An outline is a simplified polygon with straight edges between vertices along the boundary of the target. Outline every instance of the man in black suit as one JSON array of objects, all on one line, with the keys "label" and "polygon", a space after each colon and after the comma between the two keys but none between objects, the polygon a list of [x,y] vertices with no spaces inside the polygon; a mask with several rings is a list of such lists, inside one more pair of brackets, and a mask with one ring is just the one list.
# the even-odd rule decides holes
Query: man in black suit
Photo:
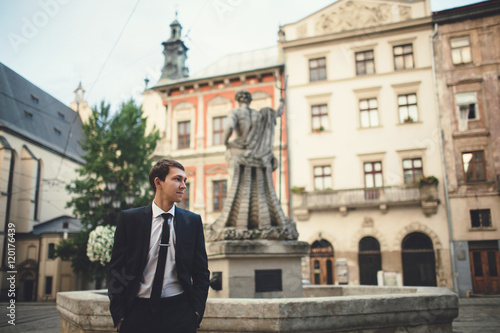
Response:
[{"label": "man in black suit", "polygon": [[110,310],[114,324],[119,332],[158,332],[187,333],[195,332],[203,317],[209,286],[209,272],[201,216],[176,207],[174,203],[181,202],[186,188],[186,176],[184,168],[178,161],[163,159],[153,166],[149,175],[149,181],[155,192],[155,199],[149,206],[122,211],[115,233],[112,257],[108,267],[108,293],[110,300]]}]

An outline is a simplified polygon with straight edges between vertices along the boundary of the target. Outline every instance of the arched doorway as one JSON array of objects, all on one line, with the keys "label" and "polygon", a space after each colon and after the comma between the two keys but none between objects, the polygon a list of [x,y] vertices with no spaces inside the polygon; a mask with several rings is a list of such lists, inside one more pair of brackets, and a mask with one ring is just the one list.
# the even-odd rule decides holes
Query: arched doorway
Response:
[{"label": "arched doorway", "polygon": [[311,246],[311,252],[310,256],[311,266],[311,284],[334,284],[334,254],[333,247],[330,242],[323,239],[321,239],[314,242]]},{"label": "arched doorway", "polygon": [[359,243],[359,249],[358,260],[359,264],[360,284],[363,285],[377,285],[377,272],[382,269],[381,263],[381,259],[380,246],[379,242],[373,237],[368,236],[361,239]]},{"label": "arched doorway", "polygon": [[437,286],[435,263],[435,256],[432,241],[427,235],[419,232],[415,232],[407,235],[402,242],[402,255],[403,277],[403,282],[405,286]]},{"label": "arched doorway", "polygon": [[20,291],[22,294],[20,298],[23,301],[33,301],[34,299],[35,275],[32,272],[28,271],[22,275],[20,281],[21,279],[22,288]]}]

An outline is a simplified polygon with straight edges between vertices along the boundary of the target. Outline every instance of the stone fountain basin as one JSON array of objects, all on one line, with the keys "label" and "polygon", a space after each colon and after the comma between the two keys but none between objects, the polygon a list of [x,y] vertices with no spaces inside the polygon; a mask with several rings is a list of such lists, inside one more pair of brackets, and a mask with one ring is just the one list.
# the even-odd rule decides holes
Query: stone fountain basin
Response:
[{"label": "stone fountain basin", "polygon": [[[452,332],[452,320],[458,316],[458,296],[447,288],[431,287],[387,287],[353,286],[304,286],[304,298],[258,299],[228,298],[208,298],[204,320],[198,332],[339,332],[376,333],[397,332]],[[57,307],[61,315],[61,332],[114,332],[109,311],[109,302],[105,291],[76,291],[57,293]]]}]

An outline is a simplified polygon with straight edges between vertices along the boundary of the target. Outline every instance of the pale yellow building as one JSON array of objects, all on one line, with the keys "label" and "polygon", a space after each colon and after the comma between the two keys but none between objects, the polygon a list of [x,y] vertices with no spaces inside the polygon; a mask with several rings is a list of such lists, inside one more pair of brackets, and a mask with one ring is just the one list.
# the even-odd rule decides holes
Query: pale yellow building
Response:
[{"label": "pale yellow building", "polygon": [[[288,109],[287,119],[289,140],[293,217],[297,222],[300,240],[310,242],[311,254],[307,263],[312,284],[377,284],[377,270],[401,273],[403,285],[453,286],[449,248],[449,229],[444,201],[443,178],[437,118],[435,109],[430,46],[430,37],[433,32],[429,0],[404,1],[396,0],[340,0],[298,21],[281,27],[279,46],[283,53],[288,79],[287,103]],[[430,184],[418,185],[423,176],[434,176],[439,182],[437,187],[429,177]]]}]

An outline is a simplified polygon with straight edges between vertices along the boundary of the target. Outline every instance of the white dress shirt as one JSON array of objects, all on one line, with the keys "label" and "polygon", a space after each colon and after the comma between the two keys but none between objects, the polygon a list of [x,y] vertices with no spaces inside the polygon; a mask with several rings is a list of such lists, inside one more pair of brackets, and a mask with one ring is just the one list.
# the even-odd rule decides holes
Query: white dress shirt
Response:
[{"label": "white dress shirt", "polygon": [[162,228],[164,221],[162,214],[169,213],[173,216],[168,217],[168,225],[170,229],[170,235],[169,244],[171,244],[168,249],[161,297],[171,297],[182,293],[183,289],[178,280],[175,261],[175,246],[176,240],[173,220],[175,215],[175,205],[166,213],[153,202],[152,205],[152,222],[149,249],[147,259],[147,263],[143,273],[137,297],[144,298],[150,298],[154,276],[156,271],[159,252],[159,246],[161,239]]}]

